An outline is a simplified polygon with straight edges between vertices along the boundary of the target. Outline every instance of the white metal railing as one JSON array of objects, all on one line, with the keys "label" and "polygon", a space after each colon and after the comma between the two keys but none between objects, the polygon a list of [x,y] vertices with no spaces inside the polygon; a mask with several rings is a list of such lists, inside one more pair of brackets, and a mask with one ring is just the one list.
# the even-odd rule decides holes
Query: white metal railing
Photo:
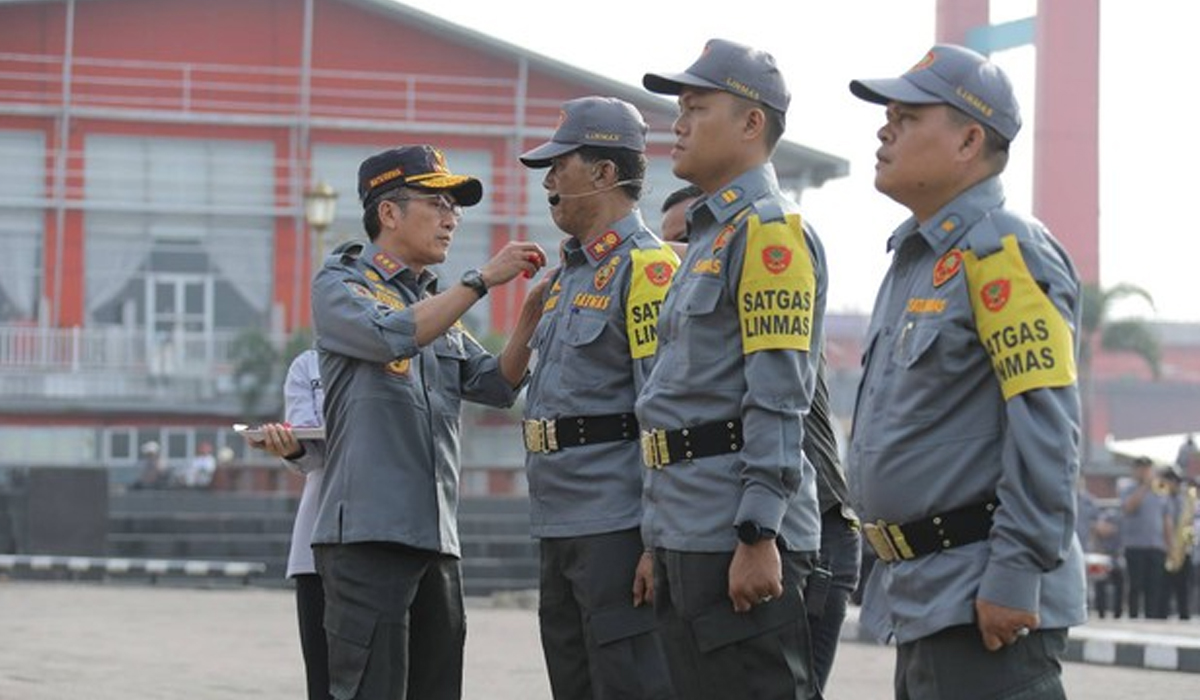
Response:
[{"label": "white metal railing", "polygon": [[[290,67],[128,60],[74,56],[71,65],[71,108],[101,107],[186,113],[237,113],[286,116],[301,114],[304,72],[298,67]],[[400,115],[412,122],[439,122],[448,120],[465,124],[505,124],[512,120],[519,91],[518,77],[505,78],[342,70],[315,68],[309,72],[307,111],[312,118],[393,119]],[[62,55],[0,52],[0,103],[58,107],[62,96]],[[558,115],[558,103],[550,100],[529,100],[525,107],[527,126],[553,127]]]},{"label": "white metal railing", "polygon": [[[233,347],[242,331],[189,332],[179,331],[168,334],[148,334],[146,328],[110,327],[84,328],[52,328],[28,325],[0,325],[0,372],[90,372],[130,372],[163,377],[208,377],[233,374],[237,359],[233,354]],[[269,338],[276,347],[283,347],[284,338]]]}]

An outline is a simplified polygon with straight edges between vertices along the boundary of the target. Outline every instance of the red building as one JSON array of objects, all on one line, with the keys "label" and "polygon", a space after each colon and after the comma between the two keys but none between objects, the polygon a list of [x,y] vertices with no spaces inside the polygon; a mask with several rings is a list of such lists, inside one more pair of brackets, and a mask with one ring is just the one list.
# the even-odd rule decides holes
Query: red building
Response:
[{"label": "red building", "polygon": [[[326,249],[362,231],[354,188],[357,164],[368,154],[399,143],[430,142],[443,147],[452,169],[481,177],[488,196],[464,218],[443,274],[452,279],[512,238],[531,238],[554,250],[560,237],[547,214],[538,173],[522,168],[515,156],[551,135],[562,101],[587,94],[615,95],[639,106],[651,127],[651,164],[644,216],[655,227],[660,200],[681,184],[669,173],[674,103],[385,0],[0,0],[0,249],[0,465],[75,463],[131,467],[141,442],[159,440],[172,460],[184,460],[202,440],[243,450],[226,426],[244,414],[240,393],[258,381],[276,408],[278,389],[236,365],[247,357],[247,329],[257,329],[279,351],[288,336],[309,326],[309,279],[317,244]],[[797,193],[848,172],[843,160],[785,140],[774,159],[783,186]],[[501,331],[513,320],[524,291],[519,283],[497,290],[466,319],[478,332]],[[303,193],[318,181],[328,181],[340,195],[337,218],[318,243],[303,219]],[[520,463],[519,447],[499,439],[468,446],[467,464]],[[468,491],[494,488],[467,478]]]}]

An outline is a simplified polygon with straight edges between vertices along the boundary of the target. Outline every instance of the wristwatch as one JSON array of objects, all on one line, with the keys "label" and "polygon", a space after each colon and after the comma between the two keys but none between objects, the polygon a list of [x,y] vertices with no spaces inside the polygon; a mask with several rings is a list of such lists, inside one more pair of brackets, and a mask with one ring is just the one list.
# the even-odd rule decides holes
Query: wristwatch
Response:
[{"label": "wristwatch", "polygon": [[481,270],[472,268],[464,272],[460,280],[461,284],[475,291],[479,299],[488,294],[488,286],[482,275]]},{"label": "wristwatch", "polygon": [[746,520],[736,526],[738,539],[743,543],[749,545],[753,545],[765,539],[774,539],[777,534],[775,531],[763,527],[755,521],[751,520]]}]

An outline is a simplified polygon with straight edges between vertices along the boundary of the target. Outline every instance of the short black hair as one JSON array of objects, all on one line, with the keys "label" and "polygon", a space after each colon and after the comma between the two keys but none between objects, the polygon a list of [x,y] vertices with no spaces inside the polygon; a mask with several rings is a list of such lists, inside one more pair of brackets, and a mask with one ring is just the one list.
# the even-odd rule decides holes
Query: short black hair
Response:
[{"label": "short black hair", "polygon": [[592,163],[608,160],[614,163],[617,171],[617,181],[629,181],[619,187],[633,200],[639,201],[643,191],[645,175],[648,162],[646,156],[642,153],[623,148],[617,148],[590,146],[582,146],[576,151],[585,162]]},{"label": "short black hair", "polygon": [[379,193],[373,197],[365,204],[362,219],[364,229],[370,241],[374,242],[381,231],[381,224],[378,213],[378,206],[380,202],[387,200],[396,202],[403,212],[407,205],[407,201],[401,200],[397,202],[395,198],[406,188],[396,187]]},{"label": "short black hair", "polygon": [[995,164],[997,174],[1003,172],[1008,162],[1011,140],[1005,137],[992,127],[979,121],[963,111],[952,105],[947,105],[952,118],[959,126],[966,126],[973,123],[979,125],[984,131],[984,156]]},{"label": "short black hair", "polygon": [[690,184],[676,190],[667,196],[661,205],[660,212],[665,213],[673,207],[683,201],[703,197],[705,193],[698,185]]}]

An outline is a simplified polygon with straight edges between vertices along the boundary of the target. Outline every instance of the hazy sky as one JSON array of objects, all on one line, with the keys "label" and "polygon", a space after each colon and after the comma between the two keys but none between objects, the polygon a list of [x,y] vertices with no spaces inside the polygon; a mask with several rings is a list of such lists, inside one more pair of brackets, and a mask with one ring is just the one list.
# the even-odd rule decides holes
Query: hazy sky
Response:
[{"label": "hazy sky", "polygon": [[[882,109],[851,97],[846,86],[851,78],[895,76],[917,61],[934,41],[934,0],[764,0],[742,3],[685,3],[656,0],[609,0],[603,3],[473,0],[409,0],[406,4],[558,60],[638,87],[646,71],[681,71],[695,59],[707,38],[723,37],[773,52],[793,93],[785,138],[849,159],[852,174],[805,194],[803,209],[825,243],[830,269],[829,308],[838,311],[868,311],[886,266],[885,239],[908,212],[873,190],[875,133],[882,120]],[[1200,279],[1200,228],[1184,205],[1193,196],[1200,142],[1194,126],[1199,102],[1195,85],[1197,59],[1185,48],[1195,40],[1193,3],[1176,0],[1101,0],[1101,284],[1138,283],[1154,295],[1157,311],[1135,304],[1125,311],[1165,320],[1200,321],[1200,308],[1189,280]],[[1034,49],[1028,46],[995,55],[1017,86],[1025,122],[1004,180],[1012,207],[1031,210]],[[993,22],[1031,16],[1037,9],[1035,0],[992,0]]]}]

